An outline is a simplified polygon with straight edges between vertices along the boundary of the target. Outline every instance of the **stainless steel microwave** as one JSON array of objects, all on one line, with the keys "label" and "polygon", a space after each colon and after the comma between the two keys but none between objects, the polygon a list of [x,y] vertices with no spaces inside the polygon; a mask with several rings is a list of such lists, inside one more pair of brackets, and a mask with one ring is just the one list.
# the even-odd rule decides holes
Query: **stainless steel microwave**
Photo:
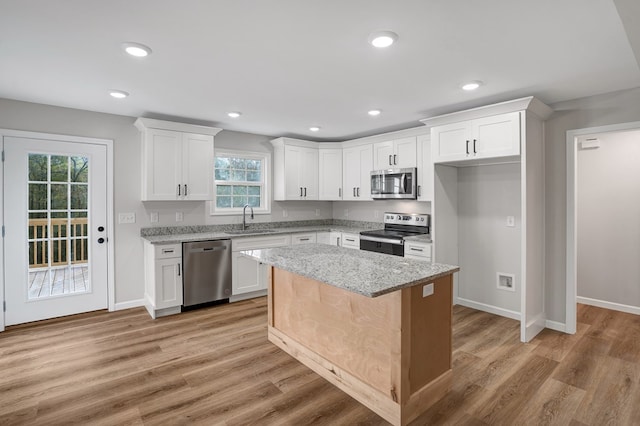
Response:
[{"label": "stainless steel microwave", "polygon": [[373,199],[417,199],[417,168],[402,168],[400,169],[390,169],[371,171],[371,195]]}]

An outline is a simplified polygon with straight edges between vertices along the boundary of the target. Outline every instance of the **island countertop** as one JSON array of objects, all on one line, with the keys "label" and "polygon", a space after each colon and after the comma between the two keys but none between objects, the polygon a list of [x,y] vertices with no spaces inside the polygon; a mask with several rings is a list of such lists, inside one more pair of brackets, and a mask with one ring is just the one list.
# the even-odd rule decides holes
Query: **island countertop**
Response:
[{"label": "island countertop", "polygon": [[413,260],[391,255],[320,244],[302,244],[284,247],[245,251],[241,253],[263,263],[349,291],[369,297],[375,297],[441,277],[459,270],[458,266]]}]

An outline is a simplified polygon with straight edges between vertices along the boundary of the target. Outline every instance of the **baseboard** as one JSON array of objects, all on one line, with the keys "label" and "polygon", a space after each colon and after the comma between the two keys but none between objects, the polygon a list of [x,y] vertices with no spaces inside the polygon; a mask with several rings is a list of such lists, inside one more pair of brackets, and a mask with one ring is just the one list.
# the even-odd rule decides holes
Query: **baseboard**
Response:
[{"label": "baseboard", "polygon": [[546,328],[557,331],[561,332],[566,333],[566,325],[565,323],[561,323],[556,321],[546,320],[545,324]]},{"label": "baseboard", "polygon": [[143,299],[139,299],[137,300],[133,300],[124,302],[116,303],[115,306],[115,311],[117,311],[127,309],[144,306],[145,304],[145,300]]},{"label": "baseboard", "polygon": [[576,299],[577,303],[594,306],[607,309],[628,313],[638,315],[640,315],[640,307],[622,304],[611,302],[595,299],[583,297],[578,296]]},{"label": "baseboard", "polygon": [[249,299],[266,296],[267,295],[267,291],[266,289],[264,290],[260,290],[252,292],[242,294],[238,295],[233,295],[229,298],[229,302],[231,303]]},{"label": "baseboard", "polygon": [[459,297],[458,297],[456,301],[458,305],[460,305],[475,309],[497,315],[509,318],[520,321],[521,316],[519,312],[512,311],[491,305],[486,304]]}]

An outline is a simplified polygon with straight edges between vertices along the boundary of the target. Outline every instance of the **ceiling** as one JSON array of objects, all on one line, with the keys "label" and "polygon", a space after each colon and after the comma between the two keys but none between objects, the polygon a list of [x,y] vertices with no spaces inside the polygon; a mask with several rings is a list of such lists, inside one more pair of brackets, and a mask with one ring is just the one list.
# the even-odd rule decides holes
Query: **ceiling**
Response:
[{"label": "ceiling", "polygon": [[[170,119],[271,136],[290,136],[313,140],[342,140],[420,125],[417,120],[447,112],[530,95],[550,103],[640,86],[640,3],[636,0],[491,0],[479,1],[457,0],[272,0],[268,1],[158,0],[2,0],[0,7],[0,97],[115,114]],[[399,34],[397,43],[386,49],[376,49],[367,43],[370,32],[387,29]],[[154,53],[143,59],[127,56],[120,47],[123,42],[137,42],[150,46]],[[476,92],[463,92],[459,85],[470,80],[485,82]],[[130,92],[129,98],[117,100],[107,95],[110,88]],[[242,117],[233,120],[226,115],[230,111],[242,111]],[[378,117],[367,116],[368,109],[383,109]],[[309,132],[309,126],[321,126],[319,133]]]}]

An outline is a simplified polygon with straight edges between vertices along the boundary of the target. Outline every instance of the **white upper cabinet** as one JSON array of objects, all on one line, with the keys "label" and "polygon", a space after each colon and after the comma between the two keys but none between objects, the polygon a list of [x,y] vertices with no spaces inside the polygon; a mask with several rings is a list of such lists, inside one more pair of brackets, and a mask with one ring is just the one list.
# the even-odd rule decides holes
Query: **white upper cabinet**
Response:
[{"label": "white upper cabinet", "polygon": [[279,138],[271,141],[274,147],[274,200],[280,201],[287,200],[318,200],[318,147],[312,142],[286,138]]},{"label": "white upper cabinet", "polygon": [[319,200],[342,200],[343,170],[343,150],[340,148],[335,148],[325,149],[320,147],[318,151],[319,157]]},{"label": "white upper cabinet", "polygon": [[373,169],[373,145],[367,144],[343,149],[343,200],[371,200],[370,181],[370,173]]},{"label": "white upper cabinet", "polygon": [[214,137],[221,129],[144,118],[140,118],[134,123],[142,133],[142,201],[155,200],[194,200],[203,201],[212,199],[213,173]]},{"label": "white upper cabinet", "polygon": [[432,127],[431,132],[432,155],[434,163],[453,162],[513,156],[520,156],[520,111],[502,114]]},{"label": "white upper cabinet", "polygon": [[417,162],[416,154],[417,152],[417,144],[416,137],[408,137],[390,141],[376,143],[373,145],[374,165],[374,170],[394,168],[402,168],[417,167]]},{"label": "white upper cabinet", "polygon": [[430,135],[422,135],[417,137],[417,153],[418,163],[417,178],[418,182],[417,193],[417,197],[418,201],[433,201],[434,175],[434,167],[432,159]]}]

